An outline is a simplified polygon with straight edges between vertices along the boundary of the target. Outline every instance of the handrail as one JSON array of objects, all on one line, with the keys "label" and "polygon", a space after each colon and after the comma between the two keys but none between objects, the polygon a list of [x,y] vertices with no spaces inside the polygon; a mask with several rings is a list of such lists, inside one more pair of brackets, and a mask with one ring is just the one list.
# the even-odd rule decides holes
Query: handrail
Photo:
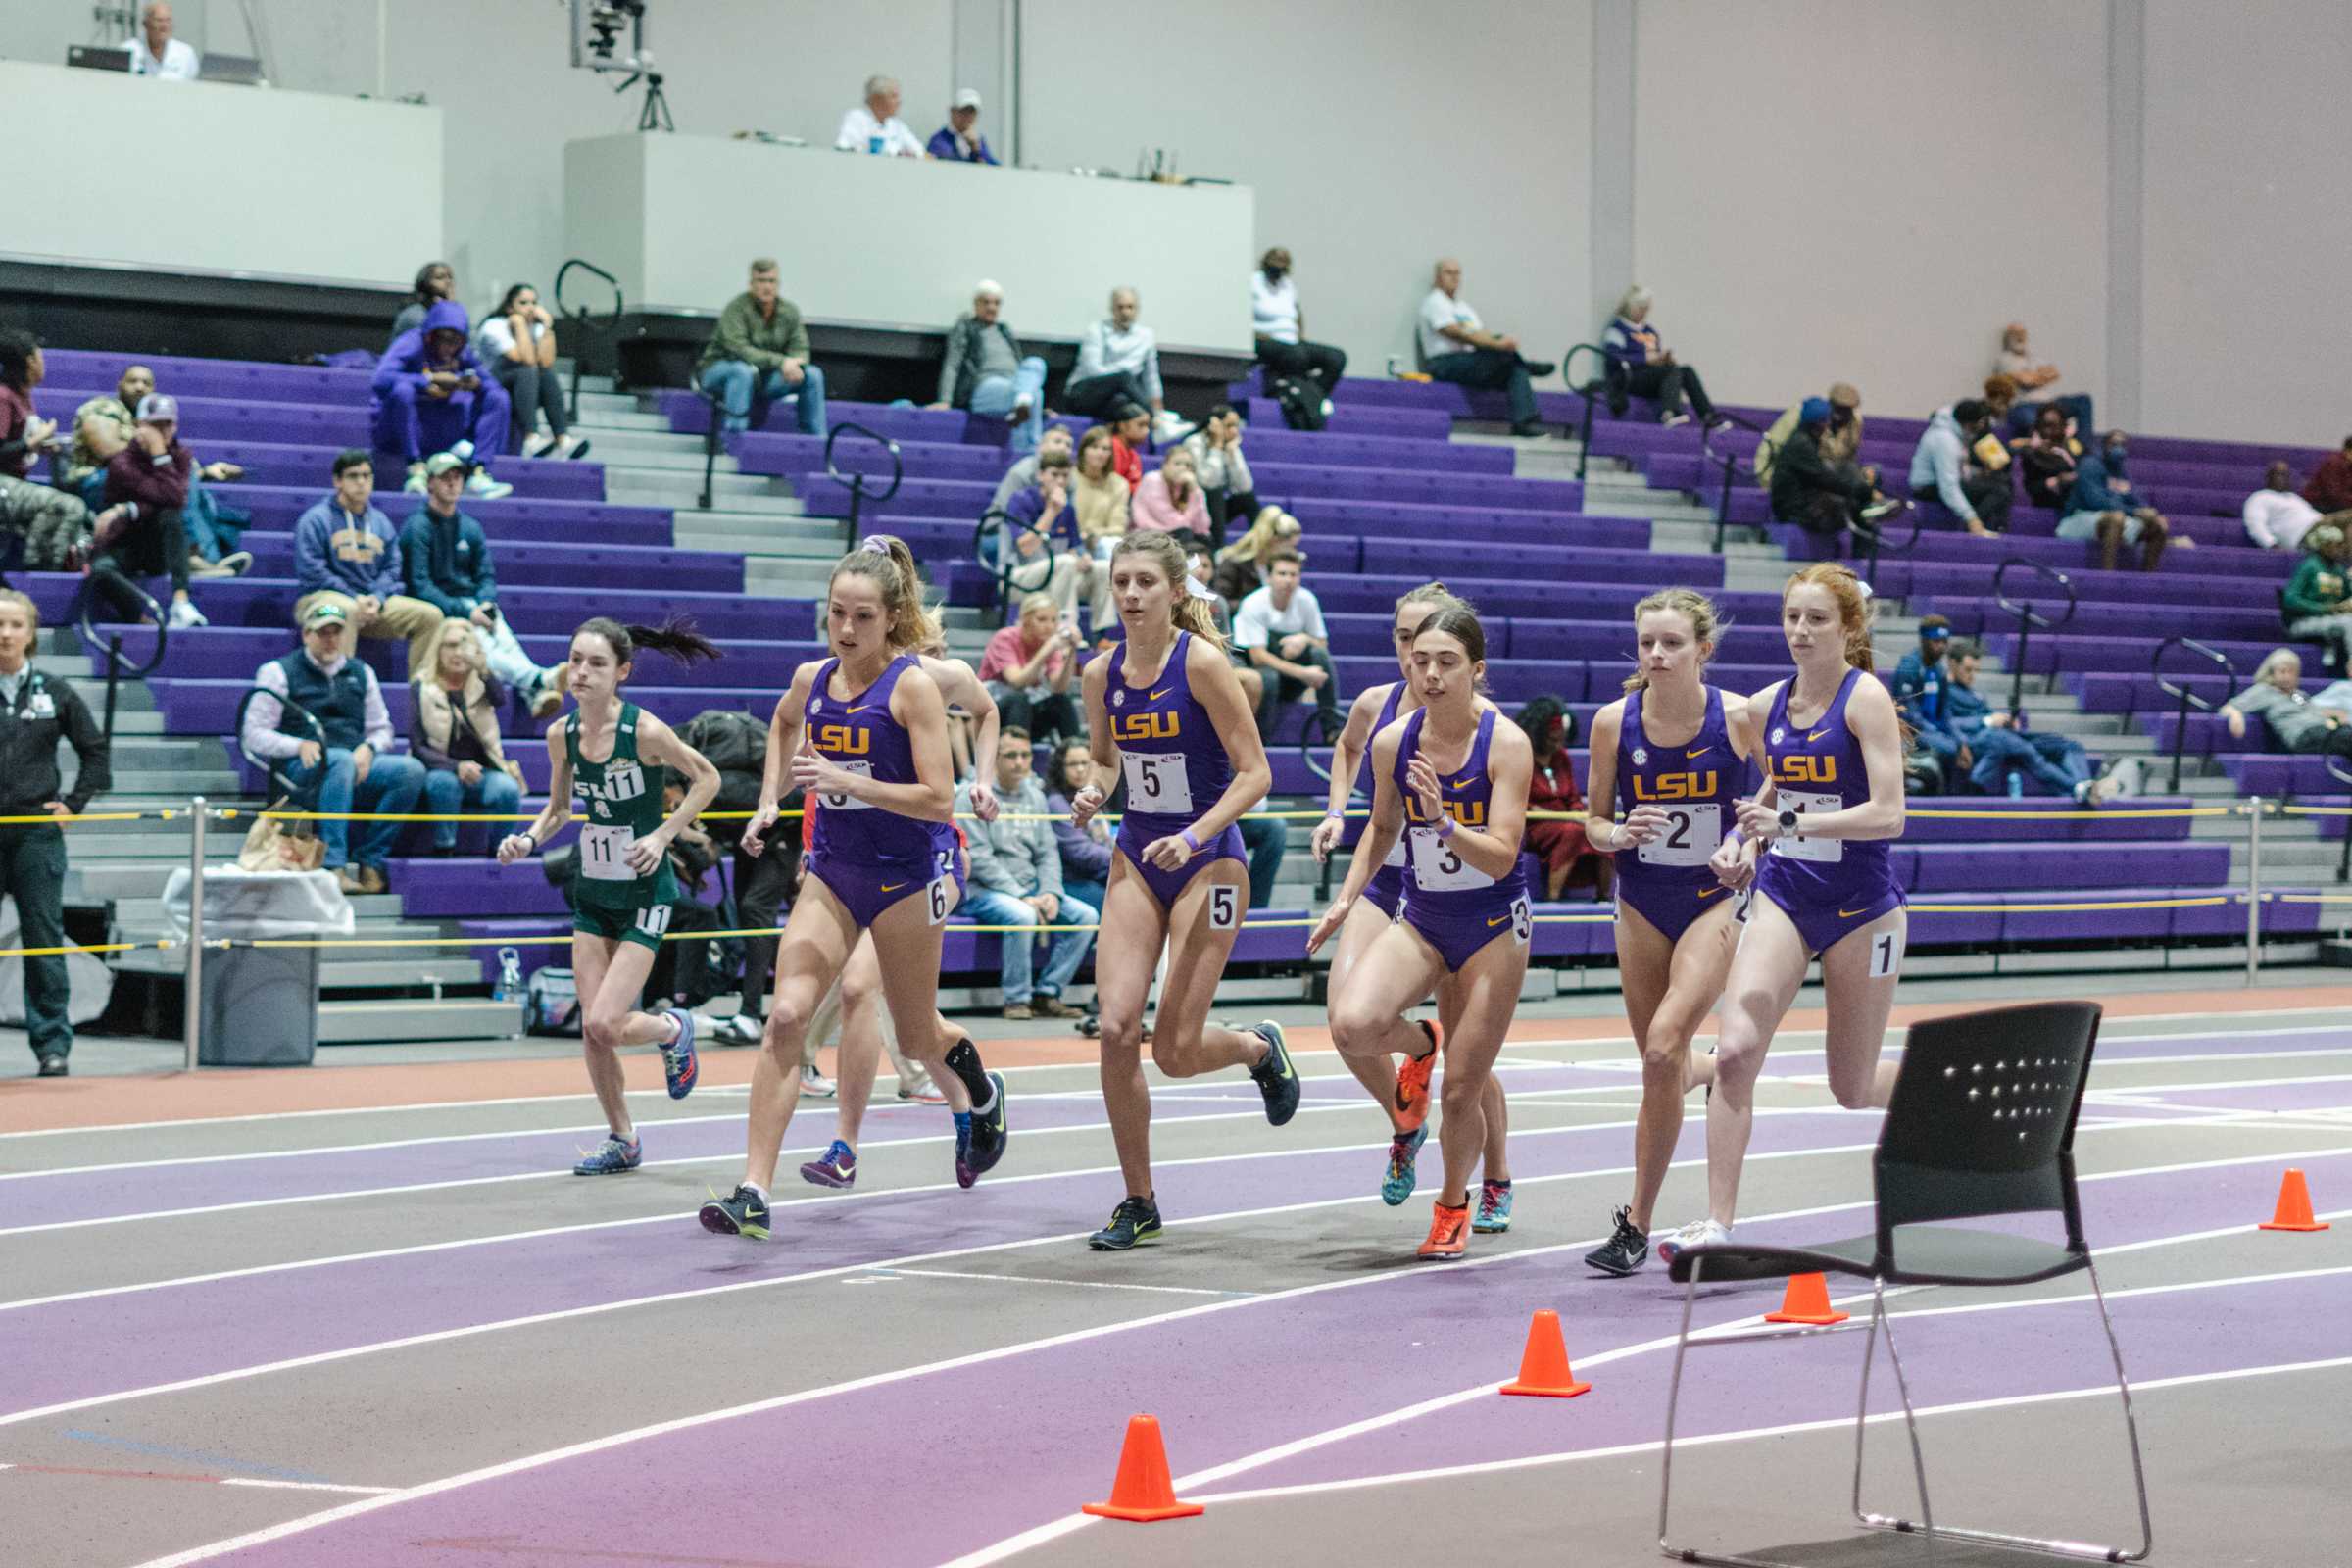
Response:
[{"label": "handrail", "polygon": [[[974,539],[974,557],[996,579],[1006,609],[1013,610],[1018,596],[1044,590],[1052,579],[1054,564],[1053,540],[1030,523],[1013,517],[1002,508],[990,507],[977,521]],[[1027,584],[1016,581],[1013,554],[1004,549],[1004,535],[1024,532],[1039,538],[1043,550],[1033,561],[1045,568],[1036,582]],[[989,549],[992,540],[997,542],[997,549]]]},{"label": "handrail", "polygon": [[869,496],[863,471],[844,472],[835,465],[834,446],[845,434],[854,434],[878,443],[889,456],[891,466],[891,477],[887,488],[870,494],[875,502],[887,501],[898,493],[904,480],[904,462],[900,444],[854,420],[834,424],[824,440],[823,455],[827,476],[849,488],[851,500],[846,522],[845,546],[853,547],[859,536],[859,518],[863,503]]},{"label": "handrail", "polygon": [[[2166,652],[2176,646],[2219,664],[2232,694],[2237,680],[2232,662],[2227,655],[2194,638],[2178,634],[2156,645],[2150,667],[2159,691],[2180,700],[2168,793],[2178,793],[2187,739],[2187,719],[2191,707],[2206,712],[2216,711],[2220,706],[2206,701],[2189,689],[2184,675],[2178,684],[2162,670]],[[2352,784],[2352,775],[2337,773],[2338,777]],[[2328,766],[2334,773],[2333,760],[2329,759]]]},{"label": "handrail", "polygon": [[[120,630],[107,632],[103,641],[106,669],[103,732],[111,745],[121,679],[142,679],[163,663],[169,638],[169,616],[162,605],[126,576],[110,570],[111,591],[123,590],[135,597],[155,628],[155,645],[145,663],[134,663],[122,655],[123,638]],[[102,641],[93,619],[100,591],[94,579],[86,585],[80,597],[80,613],[75,627],[85,647],[98,647]]]},{"label": "handrail", "polygon": [[[1712,461],[1721,466],[1722,478],[1716,510],[1713,554],[1723,554],[1733,479],[1741,465],[1737,454],[1716,451],[1714,444],[1715,426],[1703,424],[1700,433],[1700,455],[1702,463]],[[1745,466],[1751,479],[1755,471],[1752,460]]]},{"label": "handrail", "polygon": [[[1581,483],[1587,476],[1592,418],[1592,402],[1595,390],[1605,386],[1606,353],[1599,345],[1581,341],[1571,346],[1562,357],[1560,371],[1565,386],[1583,399],[1580,422],[1579,455],[1576,478]],[[1590,382],[1580,385],[1572,374],[1575,358],[1578,353],[1591,353],[1602,361],[1602,372]]]},{"label": "handrail", "polygon": [[1886,529],[1883,526],[1884,518],[1861,525],[1854,532],[1868,543],[1868,578],[1873,581],[1877,578],[1882,556],[1887,554],[1902,556],[1911,554],[1915,549],[1927,519],[1926,510],[1907,500],[1902,500],[1897,515],[1909,514],[1913,519],[1909,533],[1899,548],[1891,548],[1886,543]]},{"label": "handrail", "polygon": [[[2046,630],[2071,622],[2079,608],[2079,596],[2068,574],[2026,557],[2008,557],[1997,566],[1993,586],[1997,606],[2020,618],[2009,709],[2013,720],[2023,717],[2022,698],[2031,634],[2035,627]],[[2032,599],[2014,600],[2006,595],[2003,585],[2009,569],[2023,567],[2053,583],[2067,595],[2067,612],[2055,623],[2035,611]]]},{"label": "handrail", "polygon": [[[559,270],[551,289],[559,313],[585,330],[612,333],[617,330],[625,304],[623,292],[617,278],[586,260],[574,257],[566,260]],[[564,297],[564,286],[566,275],[575,268],[592,274],[612,286],[612,304],[609,318],[599,320],[586,306],[566,307]],[[573,422],[578,422],[582,370],[580,357],[576,351],[572,355],[573,368],[569,397],[568,418]]]},{"label": "handrail", "polygon": [[281,710],[297,714],[311,730],[311,737],[324,749],[326,742],[325,730],[317,716],[287,696],[272,691],[257,683],[248,687],[241,697],[234,714],[232,733],[235,737],[238,754],[250,764],[260,769],[266,778],[280,793],[290,797],[300,794],[298,786],[281,770],[280,764],[287,760],[259,757],[247,749],[244,740],[244,723],[250,706],[259,696],[268,695],[280,702]]}]

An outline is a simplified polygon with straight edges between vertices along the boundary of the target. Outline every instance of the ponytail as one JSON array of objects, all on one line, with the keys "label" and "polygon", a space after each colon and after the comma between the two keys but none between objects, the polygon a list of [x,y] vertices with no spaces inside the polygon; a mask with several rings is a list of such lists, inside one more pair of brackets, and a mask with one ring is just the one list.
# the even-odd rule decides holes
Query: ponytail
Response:
[{"label": "ponytail", "polygon": [[619,667],[631,664],[638,651],[660,652],[682,663],[721,658],[719,647],[700,634],[692,618],[673,614],[658,626],[624,624],[608,616],[594,616],[576,629],[574,636],[597,635],[608,643]]},{"label": "ponytail", "polygon": [[890,618],[889,643],[894,650],[904,652],[943,643],[945,634],[936,615],[922,604],[923,578],[910,548],[902,539],[890,534],[871,534],[837,564],[828,579],[847,573],[863,576],[877,584]]}]

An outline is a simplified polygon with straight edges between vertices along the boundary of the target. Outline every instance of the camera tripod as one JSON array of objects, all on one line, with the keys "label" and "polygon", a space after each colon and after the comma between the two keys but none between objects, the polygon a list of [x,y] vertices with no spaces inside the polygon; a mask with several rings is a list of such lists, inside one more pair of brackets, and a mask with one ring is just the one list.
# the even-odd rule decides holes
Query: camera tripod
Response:
[{"label": "camera tripod", "polygon": [[628,76],[614,88],[616,94],[626,91],[642,79],[647,86],[636,128],[641,132],[658,130],[674,132],[675,126],[663,89],[663,77],[660,73],[642,72]]}]

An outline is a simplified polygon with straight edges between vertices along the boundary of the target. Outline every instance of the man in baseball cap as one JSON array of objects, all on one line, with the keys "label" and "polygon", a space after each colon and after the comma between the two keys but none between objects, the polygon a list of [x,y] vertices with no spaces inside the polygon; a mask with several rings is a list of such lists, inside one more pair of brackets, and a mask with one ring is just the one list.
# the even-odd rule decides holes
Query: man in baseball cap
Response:
[{"label": "man in baseball cap", "polygon": [[957,90],[953,97],[948,125],[940,129],[929,141],[926,152],[936,160],[995,165],[1000,162],[976,128],[981,107],[981,96],[969,87]]}]

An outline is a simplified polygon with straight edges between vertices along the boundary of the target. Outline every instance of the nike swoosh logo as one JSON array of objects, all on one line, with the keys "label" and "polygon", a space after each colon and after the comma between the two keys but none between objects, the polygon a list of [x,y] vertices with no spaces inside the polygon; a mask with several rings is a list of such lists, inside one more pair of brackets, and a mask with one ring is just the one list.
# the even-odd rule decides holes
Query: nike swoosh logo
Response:
[{"label": "nike swoosh logo", "polygon": [[873,705],[862,705],[849,709],[845,710],[849,714],[854,714],[867,710]]},{"label": "nike swoosh logo", "polygon": [[903,882],[898,884],[882,884],[879,890],[885,894],[896,891],[910,884]]},{"label": "nike swoosh logo", "polygon": [[1694,760],[1711,752],[1712,746],[1692,751],[1687,751],[1686,756],[1687,760]]},{"label": "nike swoosh logo", "polygon": [[1165,696],[1173,688],[1164,688],[1159,690],[1152,691],[1148,694],[1148,701],[1155,701]]},{"label": "nike swoosh logo", "polygon": [[1510,914],[1489,918],[1486,923],[1491,928],[1498,926],[1511,918]]},{"label": "nike swoosh logo", "polygon": [[1866,910],[1849,910],[1841,908],[1838,912],[1840,918],[1853,918],[1866,912]]},{"label": "nike swoosh logo", "polygon": [[1808,742],[1816,740],[1829,733],[1829,729],[1826,725],[1824,728],[1815,731],[1807,736]]},{"label": "nike swoosh logo", "polygon": [[1698,891],[1694,896],[1701,901],[1725,891],[1719,886],[1715,888]]}]

